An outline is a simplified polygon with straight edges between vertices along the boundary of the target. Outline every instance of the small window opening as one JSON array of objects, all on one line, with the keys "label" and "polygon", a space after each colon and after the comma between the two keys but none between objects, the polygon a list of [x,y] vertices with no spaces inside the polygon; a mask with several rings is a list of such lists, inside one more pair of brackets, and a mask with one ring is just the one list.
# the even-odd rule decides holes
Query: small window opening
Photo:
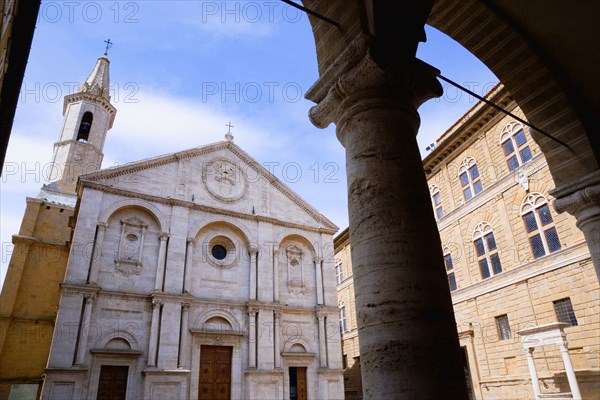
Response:
[{"label": "small window opening", "polygon": [[77,141],[81,141],[86,142],[89,140],[89,135],[91,130],[91,126],[93,121],[93,114],[90,112],[85,112],[82,119],[79,129],[77,137]]}]

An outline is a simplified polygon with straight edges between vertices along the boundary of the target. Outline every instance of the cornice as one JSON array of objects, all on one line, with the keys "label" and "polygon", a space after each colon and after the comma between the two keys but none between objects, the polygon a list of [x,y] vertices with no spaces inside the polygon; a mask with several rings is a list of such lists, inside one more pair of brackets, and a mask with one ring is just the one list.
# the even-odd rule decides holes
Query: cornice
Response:
[{"label": "cornice", "polygon": [[15,244],[20,243],[33,244],[33,243],[49,247],[68,248],[68,242],[62,242],[60,243],[44,241],[31,236],[21,235],[16,234],[12,236],[12,243]]},{"label": "cornice", "polygon": [[333,234],[337,232],[337,228],[315,227],[283,221],[272,217],[257,215],[251,215],[238,212],[225,210],[213,207],[207,206],[184,200],[171,198],[166,198],[112,187],[108,185],[81,179],[79,182],[80,188],[87,188],[131,198],[139,198],[151,202],[163,204],[171,206],[178,206],[213,214],[222,215],[245,220],[265,222],[278,226],[320,233]]},{"label": "cornice", "polygon": [[333,239],[334,245],[334,253],[337,253],[340,249],[344,247],[350,242],[349,227],[347,227]]},{"label": "cornice", "polygon": [[[434,173],[437,167],[444,163],[449,158],[469,146],[471,142],[477,138],[491,126],[499,121],[505,115],[498,110],[481,101],[477,103],[437,140],[437,146],[431,153],[427,155],[423,161],[423,167],[428,177]],[[517,106],[507,90],[499,84],[487,94],[485,98],[504,108],[511,110]]]}]

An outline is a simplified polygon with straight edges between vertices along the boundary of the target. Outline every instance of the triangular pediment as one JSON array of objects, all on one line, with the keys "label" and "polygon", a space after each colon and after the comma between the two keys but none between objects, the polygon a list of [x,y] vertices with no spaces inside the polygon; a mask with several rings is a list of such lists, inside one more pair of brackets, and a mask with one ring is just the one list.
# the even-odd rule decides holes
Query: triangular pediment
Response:
[{"label": "triangular pediment", "polygon": [[192,149],[130,163],[121,166],[105,169],[80,177],[79,185],[132,197],[142,197],[152,201],[167,202],[178,202],[183,206],[206,208],[217,212],[241,214],[254,218],[268,218],[331,232],[337,231],[337,227],[243,150],[232,142],[223,141]]}]

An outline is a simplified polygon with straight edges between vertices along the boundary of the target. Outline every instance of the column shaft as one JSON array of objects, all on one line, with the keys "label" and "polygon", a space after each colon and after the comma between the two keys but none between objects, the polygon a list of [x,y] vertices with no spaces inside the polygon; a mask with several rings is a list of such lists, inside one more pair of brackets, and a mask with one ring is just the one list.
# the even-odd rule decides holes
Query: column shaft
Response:
[{"label": "column shaft", "polygon": [[258,339],[256,333],[256,312],[252,310],[248,312],[249,318],[249,325],[248,323],[249,330],[248,334],[249,334],[248,348],[249,356],[249,368],[256,368],[257,365],[256,360],[257,341]]},{"label": "column shaft", "polygon": [[183,292],[185,293],[189,293],[191,289],[191,276],[193,260],[194,244],[194,240],[189,239],[187,243],[187,248],[184,273]]},{"label": "column shaft", "polygon": [[92,261],[90,270],[89,283],[97,283],[99,269],[102,252],[103,241],[106,228],[106,224],[98,223],[98,229],[96,239],[92,256]]},{"label": "column shaft", "polygon": [[257,257],[257,253],[256,249],[252,248],[250,250],[250,300],[257,300],[257,266],[256,261]]},{"label": "column shaft", "polygon": [[326,333],[324,321],[324,316],[320,314],[316,317],[318,318],[319,340],[319,348],[320,368],[327,368],[327,359],[325,337]]},{"label": "column shaft", "polygon": [[567,344],[565,343],[560,345],[560,350],[563,361],[565,368],[565,370],[569,384],[573,399],[577,399],[580,400],[582,397],[578,385],[575,373],[570,357]]},{"label": "column shaft", "polygon": [[320,305],[324,304],[323,291],[322,267],[322,259],[318,257],[315,260],[316,277],[317,289],[317,304]]},{"label": "column shaft", "polygon": [[156,366],[156,353],[157,349],[158,333],[160,313],[160,303],[153,300],[152,305],[153,309],[152,316],[150,333],[148,351],[148,360],[147,362],[148,366]]},{"label": "column shaft", "polygon": [[345,148],[348,181],[350,230],[352,234],[352,259],[356,299],[358,331],[365,399],[397,399],[398,393],[403,393],[408,398],[442,398],[466,396],[466,386],[452,305],[444,269],[441,245],[430,202],[427,184],[415,138],[420,118],[411,104],[398,98],[369,97],[367,92],[346,101],[345,119],[337,126],[338,136]]},{"label": "column shaft", "polygon": [[165,260],[167,240],[167,236],[163,233],[160,237],[160,241],[159,254],[156,269],[156,275],[155,286],[154,290],[158,291],[162,291],[163,285],[164,276]]},{"label": "column shaft", "polygon": [[91,316],[93,301],[93,297],[88,295],[84,296],[84,309],[82,321],[81,329],[79,333],[79,338],[76,358],[75,365],[83,365],[85,360],[85,356],[87,348],[87,341]]},{"label": "column shaft", "polygon": [[539,381],[533,357],[533,348],[526,349],[526,354],[529,372],[530,372],[535,399],[539,399],[541,392]]},{"label": "column shaft", "polygon": [[182,314],[181,331],[180,335],[181,339],[180,349],[179,366],[181,368],[188,368],[189,350],[189,332],[188,328],[189,318],[189,304],[182,304]]},{"label": "column shaft", "polygon": [[279,252],[277,248],[276,247],[273,251],[273,301],[275,302],[279,302],[279,271],[278,264],[279,260],[278,256]]},{"label": "column shaft", "polygon": [[281,359],[280,338],[280,321],[281,313],[278,309],[274,313],[274,368],[276,369],[281,368]]}]

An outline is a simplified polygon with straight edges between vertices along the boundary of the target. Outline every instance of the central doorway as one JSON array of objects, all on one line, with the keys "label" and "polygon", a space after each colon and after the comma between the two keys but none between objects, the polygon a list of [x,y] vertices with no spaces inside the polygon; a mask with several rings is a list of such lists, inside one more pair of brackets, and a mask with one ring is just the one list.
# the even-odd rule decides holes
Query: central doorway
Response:
[{"label": "central doorway", "polygon": [[290,387],[290,400],[307,400],[307,377],[306,373],[307,369],[306,367],[289,367]]},{"label": "central doorway", "polygon": [[126,398],[128,373],[129,367],[127,366],[118,366],[102,365],[101,367],[99,381],[98,385],[97,400],[125,400]]},{"label": "central doorway", "polygon": [[200,363],[199,390],[198,400],[230,400],[231,392],[231,365],[233,348],[226,346],[205,346],[201,346]]}]

